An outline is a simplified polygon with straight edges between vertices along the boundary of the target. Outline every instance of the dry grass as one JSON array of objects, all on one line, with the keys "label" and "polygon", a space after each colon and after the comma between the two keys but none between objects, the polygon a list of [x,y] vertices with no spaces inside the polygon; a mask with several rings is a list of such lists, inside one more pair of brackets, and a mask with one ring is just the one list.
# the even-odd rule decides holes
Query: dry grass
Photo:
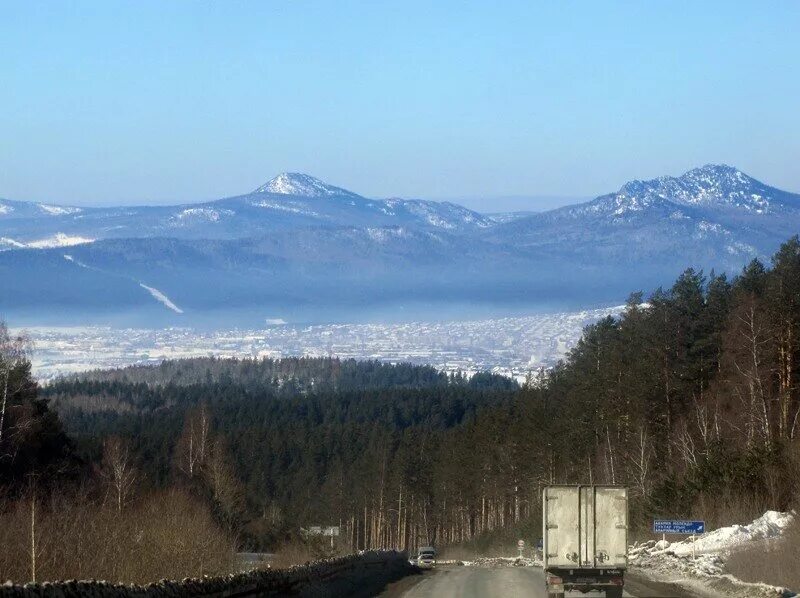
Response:
[{"label": "dry grass", "polygon": [[[146,583],[164,578],[177,579],[189,576],[226,573],[232,570],[234,558],[234,543],[218,526],[205,506],[184,492],[172,490],[153,494],[119,511],[114,506],[97,504],[80,497],[55,497],[44,503],[37,503],[35,512],[36,580],[99,579],[115,582]],[[3,581],[26,582],[32,579],[31,536],[31,500],[19,500],[0,509],[0,575]]]},{"label": "dry grass", "polygon": [[788,588],[795,591],[800,590],[800,523],[797,518],[792,526],[787,529],[783,537],[779,539],[763,543],[737,551],[731,555],[727,562],[727,568],[735,576],[745,581],[754,582],[762,582]]},{"label": "dry grass", "polygon": [[278,550],[269,565],[273,568],[286,568],[299,565],[303,565],[309,562],[346,555],[354,552],[344,545],[331,547],[329,539],[322,537],[310,537],[305,539],[298,539],[293,542],[285,544]]},{"label": "dry grass", "polygon": [[287,544],[281,547],[270,562],[271,568],[286,568],[298,565],[302,565],[308,562],[315,560],[314,555],[307,545],[300,543]]}]

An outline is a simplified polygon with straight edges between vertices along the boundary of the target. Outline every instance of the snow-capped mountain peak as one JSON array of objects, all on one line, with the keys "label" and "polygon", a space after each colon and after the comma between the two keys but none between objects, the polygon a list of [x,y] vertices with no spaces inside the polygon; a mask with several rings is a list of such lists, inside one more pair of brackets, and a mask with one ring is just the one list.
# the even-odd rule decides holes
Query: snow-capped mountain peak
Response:
[{"label": "snow-capped mountain peak", "polygon": [[359,197],[357,194],[335,186],[330,185],[316,178],[306,174],[285,172],[278,175],[254,191],[254,193],[268,193],[306,197],[325,197],[340,196]]},{"label": "snow-capped mountain peak", "polygon": [[785,194],[756,180],[734,167],[726,165],[710,164],[690,170],[679,177],[663,176],[647,181],[633,180],[622,186],[616,196],[641,204],[650,204],[663,200],[686,206],[711,207],[743,210],[758,214],[770,212],[781,202]]}]

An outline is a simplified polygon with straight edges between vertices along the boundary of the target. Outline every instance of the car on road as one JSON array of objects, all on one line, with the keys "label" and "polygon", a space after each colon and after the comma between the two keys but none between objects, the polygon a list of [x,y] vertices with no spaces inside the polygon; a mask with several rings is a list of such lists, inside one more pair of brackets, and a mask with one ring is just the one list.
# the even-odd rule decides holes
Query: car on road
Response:
[{"label": "car on road", "polygon": [[425,568],[429,569],[435,567],[436,563],[436,550],[432,547],[429,546],[420,548],[416,561],[417,566],[421,568]]}]

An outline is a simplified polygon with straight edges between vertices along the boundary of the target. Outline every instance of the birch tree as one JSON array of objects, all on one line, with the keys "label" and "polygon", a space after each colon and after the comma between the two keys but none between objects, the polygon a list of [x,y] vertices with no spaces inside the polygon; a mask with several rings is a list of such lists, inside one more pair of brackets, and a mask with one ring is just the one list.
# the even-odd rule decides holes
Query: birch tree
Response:
[{"label": "birch tree", "polygon": [[117,511],[121,512],[133,491],[137,478],[137,471],[133,463],[129,443],[125,440],[118,436],[111,436],[103,442],[102,474],[112,495]]}]

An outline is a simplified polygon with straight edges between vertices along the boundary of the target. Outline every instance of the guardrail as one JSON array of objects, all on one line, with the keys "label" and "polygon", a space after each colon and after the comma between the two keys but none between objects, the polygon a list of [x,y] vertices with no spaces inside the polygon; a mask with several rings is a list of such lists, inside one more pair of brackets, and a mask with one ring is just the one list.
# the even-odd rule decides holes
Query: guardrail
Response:
[{"label": "guardrail", "polygon": [[290,596],[322,598],[335,598],[341,596],[372,596],[389,583],[419,570],[410,564],[405,553],[393,551],[374,551],[316,562],[287,569],[267,569],[216,577],[189,578],[179,581],[164,580],[144,586],[119,584],[93,580],[50,582],[0,586],[0,598],[181,598],[199,596],[210,598],[240,598]]}]

